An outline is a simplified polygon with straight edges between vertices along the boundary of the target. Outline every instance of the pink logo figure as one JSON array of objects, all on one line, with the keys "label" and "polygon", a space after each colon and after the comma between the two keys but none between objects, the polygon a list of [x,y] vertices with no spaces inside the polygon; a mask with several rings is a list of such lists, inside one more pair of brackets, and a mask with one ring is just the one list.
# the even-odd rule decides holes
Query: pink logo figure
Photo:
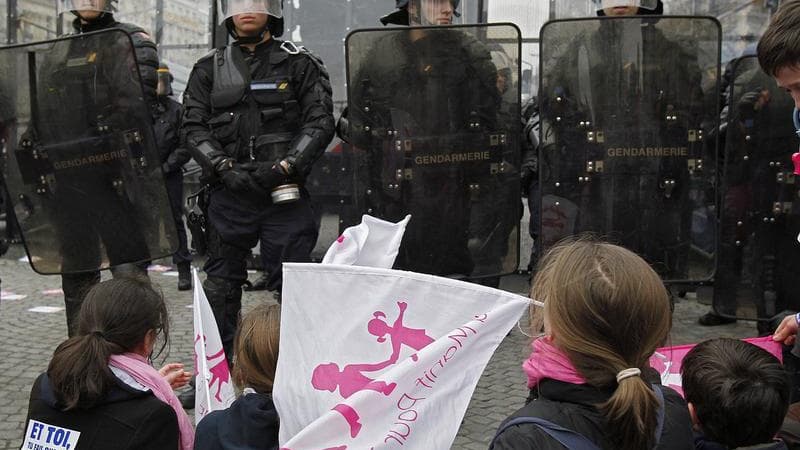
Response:
[{"label": "pink logo figure", "polygon": [[[427,335],[425,329],[416,329],[407,327],[403,324],[404,314],[407,308],[407,302],[397,302],[399,309],[398,317],[390,327],[383,319],[387,317],[385,313],[381,311],[376,311],[373,315],[374,319],[370,320],[367,327],[370,334],[377,337],[377,341],[381,343],[385,342],[388,334],[392,347],[392,353],[389,359],[395,363],[399,358],[401,346],[405,345],[419,351],[434,341],[434,339]],[[411,356],[413,361],[417,361],[418,357],[416,353]]]},{"label": "pink logo figure", "polygon": [[[230,373],[226,358],[224,353],[224,349],[222,349],[214,355],[206,355],[206,359],[209,364],[209,370],[211,374],[211,379],[209,382],[209,390],[216,382],[217,386],[215,396],[216,400],[222,402],[220,395],[223,384],[230,382]],[[197,363],[197,356],[195,353],[195,367],[198,372],[200,368]],[[196,335],[195,345],[200,338],[200,335]],[[204,338],[204,345],[205,343],[205,336]],[[215,364],[211,362],[216,361]]]},{"label": "pink logo figure", "polygon": [[[375,364],[355,364],[347,365],[340,371],[336,363],[321,364],[316,367],[312,375],[312,384],[316,390],[327,390],[333,393],[338,386],[340,395],[344,398],[348,398],[355,393],[364,390],[372,390],[387,396],[395,389],[396,383],[386,383],[382,381],[377,381],[364,375],[363,372],[372,372],[384,369],[395,362],[390,359],[381,363]],[[337,412],[347,421],[350,428],[351,437],[356,438],[362,426],[358,412],[348,405],[338,404],[331,409]]]},{"label": "pink logo figure", "polygon": [[386,383],[382,381],[377,381],[364,375],[363,372],[373,372],[381,370],[395,363],[391,359],[381,363],[373,364],[352,364],[344,366],[341,371],[336,363],[321,364],[316,367],[312,375],[312,385],[318,390],[326,390],[334,393],[337,387],[341,396],[346,399],[357,392],[364,390],[370,390],[375,391],[387,396],[395,389],[396,383]]},{"label": "pink logo figure", "polygon": [[345,236],[344,235],[340,235],[337,239],[337,243],[342,244],[344,242],[345,238]]},{"label": "pink logo figure", "polygon": [[[392,352],[387,360],[379,363],[347,364],[340,370],[336,363],[320,364],[314,369],[311,382],[315,389],[333,392],[338,388],[340,395],[346,399],[359,391],[370,390],[388,396],[395,390],[396,383],[388,383],[368,377],[363,373],[380,371],[394,364],[398,361],[402,344],[408,346],[418,351],[435,341],[428,336],[424,329],[415,329],[406,327],[403,323],[404,314],[407,308],[407,302],[397,302],[399,309],[398,316],[391,327],[383,320],[387,317],[383,311],[376,311],[367,325],[369,333],[377,337],[378,342],[385,342],[388,334],[392,345]],[[344,417],[350,428],[350,434],[352,438],[356,437],[363,426],[360,422],[360,416],[356,410],[349,405],[339,403],[331,409]],[[418,360],[416,353],[411,357],[414,361]]]}]

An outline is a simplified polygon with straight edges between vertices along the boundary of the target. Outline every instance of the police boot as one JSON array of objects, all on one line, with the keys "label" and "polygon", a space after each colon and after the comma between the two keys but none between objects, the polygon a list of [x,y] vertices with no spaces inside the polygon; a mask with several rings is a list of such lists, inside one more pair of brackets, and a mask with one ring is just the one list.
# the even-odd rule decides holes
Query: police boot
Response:
[{"label": "police boot", "polygon": [[186,262],[187,263],[179,263],[177,267],[178,267],[178,290],[181,291],[191,290],[192,286],[190,267],[190,263]]},{"label": "police boot", "polygon": [[91,287],[100,282],[100,272],[82,272],[84,273],[68,274],[62,275],[62,289],[64,294],[66,318],[69,338],[75,336],[77,332],[78,313],[79,313],[85,296],[87,292]]},{"label": "police boot", "polygon": [[255,282],[251,283],[247,283],[244,288],[245,291],[257,291],[266,290],[269,278],[267,272],[262,272],[262,274]]},{"label": "police boot", "polygon": [[239,313],[241,309],[241,303],[242,291],[240,282],[217,277],[209,276],[203,284],[206,295],[214,315],[215,321],[219,331],[226,357],[231,361],[234,336],[238,323]]}]

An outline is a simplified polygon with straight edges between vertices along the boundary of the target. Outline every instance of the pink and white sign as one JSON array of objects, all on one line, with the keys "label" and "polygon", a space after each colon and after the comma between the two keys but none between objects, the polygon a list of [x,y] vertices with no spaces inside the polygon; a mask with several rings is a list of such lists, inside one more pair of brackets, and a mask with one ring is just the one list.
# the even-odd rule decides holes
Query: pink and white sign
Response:
[{"label": "pink and white sign", "polygon": [[338,265],[284,264],[284,271],[280,354],[273,397],[281,419],[280,440],[283,449],[297,450],[405,448],[450,449],[477,382],[493,352],[517,321],[529,303],[527,298],[478,285],[426,275],[385,269]]},{"label": "pink and white sign", "polygon": [[323,264],[339,264],[374,267],[391,268],[397,256],[403,235],[411,216],[407,215],[403,220],[397,223],[388,222],[368,215],[362,215],[362,221],[359,225],[347,228],[342,234],[330,247],[322,261]]},{"label": "pink and white sign", "polygon": [[[670,387],[683,396],[681,373],[682,362],[686,354],[697,344],[690,344],[677,346],[661,348],[657,350],[650,360],[651,366],[661,374],[661,381],[662,385]],[[782,362],[782,348],[780,343],[773,341],[772,336],[751,338],[742,340],[760,347],[766,350],[777,358]]]},{"label": "pink and white sign", "polygon": [[195,423],[197,423],[210,412],[228,408],[235,399],[235,394],[231,380],[229,368],[224,352],[219,332],[211,309],[199,278],[197,269],[193,267],[193,317],[194,339],[194,363],[196,375]]}]

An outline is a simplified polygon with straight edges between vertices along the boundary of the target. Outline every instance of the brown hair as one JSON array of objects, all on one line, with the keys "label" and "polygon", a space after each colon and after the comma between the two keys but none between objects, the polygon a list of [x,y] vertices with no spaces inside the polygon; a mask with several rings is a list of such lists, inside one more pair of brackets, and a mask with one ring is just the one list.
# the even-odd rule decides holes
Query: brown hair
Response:
[{"label": "brown hair", "polygon": [[775,76],[782,68],[800,66],[800,1],[787,1],[782,3],[773,17],[767,29],[759,41],[757,48],[758,59],[762,69],[769,75]]},{"label": "brown hair", "polygon": [[707,438],[730,448],[738,448],[771,442],[782,425],[790,403],[791,385],[787,372],[776,357],[765,350],[747,342],[728,338],[718,338],[705,341],[695,346],[683,359],[681,370],[685,399],[693,405],[703,432]]},{"label": "brown hair", "polygon": [[[671,327],[669,296],[659,275],[641,258],[625,248],[585,238],[561,242],[549,252],[540,263],[531,294],[532,298],[545,303],[544,316],[556,346],[564,352],[589,385],[603,389],[615,388],[610,400],[598,406],[608,423],[612,440],[618,449],[633,449],[652,448],[655,443],[659,403],[649,384],[641,377],[630,377],[617,384],[616,375],[627,368],[649,369],[649,358],[660,344],[664,343]],[[542,326],[532,322],[535,333]]]},{"label": "brown hair", "polygon": [[234,383],[241,389],[249,387],[260,393],[272,393],[278,358],[280,329],[280,305],[274,304],[257,306],[243,317],[234,342],[234,361],[232,375]]},{"label": "brown hair", "polygon": [[68,339],[57,347],[46,370],[59,406],[66,410],[92,407],[102,400],[116,382],[108,366],[108,360],[111,355],[131,352],[143,343],[148,332],[153,330],[164,335],[159,355],[167,345],[168,327],[167,310],[162,295],[154,289],[148,279],[141,277],[112,279],[98,284],[88,291],[78,315],[78,330],[76,336]]}]

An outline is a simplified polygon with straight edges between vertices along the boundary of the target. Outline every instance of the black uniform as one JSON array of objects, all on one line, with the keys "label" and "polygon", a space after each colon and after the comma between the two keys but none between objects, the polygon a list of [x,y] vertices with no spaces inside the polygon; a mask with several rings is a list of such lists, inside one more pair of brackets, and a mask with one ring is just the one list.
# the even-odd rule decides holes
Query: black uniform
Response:
[{"label": "black uniform", "polygon": [[[483,142],[483,133],[498,129],[498,115],[501,98],[496,86],[497,70],[485,45],[470,35],[452,30],[427,30],[421,38],[412,41],[408,33],[393,32],[377,40],[365,57],[351,84],[348,126],[342,137],[357,147],[369,150],[370,184],[367,194],[370,213],[386,220],[397,221],[411,213],[412,219],[406,230],[395,265],[397,268],[430,274],[470,276],[476,266],[470,248],[471,184],[481,177],[480,165],[458,164],[425,164],[421,157],[445,160],[450,154],[463,152]],[[407,155],[396,151],[395,142],[406,139],[414,148]],[[393,184],[395,171],[413,170],[413,176]]]},{"label": "black uniform", "polygon": [[[281,263],[309,261],[318,236],[318,226],[307,191],[302,186],[305,178],[332,138],[334,130],[330,82],[325,68],[315,56],[279,40],[270,39],[257,45],[252,52],[235,44],[214,51],[196,63],[184,93],[184,113],[182,137],[204,170],[210,189],[207,210],[208,236],[208,260],[204,268],[207,276],[204,287],[216,319],[227,355],[231,356],[232,344],[241,306],[241,287],[247,278],[245,260],[258,241],[269,243],[274,257],[264,269],[271,275],[267,288],[280,292],[282,281]],[[269,191],[288,182],[300,185],[301,198],[293,202],[273,205]],[[287,162],[290,169],[288,175],[277,166],[279,161]]]},{"label": "black uniform", "polygon": [[[158,59],[157,48],[143,29],[135,25],[117,22],[112,14],[106,13],[90,23],[84,24],[77,18],[72,22],[75,33],[86,33],[111,28],[120,28],[130,34],[133,43],[142,84],[142,89],[148,104],[155,103],[156,97]],[[62,275],[62,288],[64,292],[68,330],[70,337],[74,334],[76,324],[75,319],[88,289],[100,281],[100,271]],[[114,223],[127,223],[131,228],[130,233],[126,233],[129,237],[125,243],[103,237],[103,227],[97,227],[113,267],[115,256],[131,260],[144,260],[150,256],[145,253],[135,257],[132,252],[146,252],[147,246],[144,242],[144,238],[137,239],[137,228],[134,222],[116,219]],[[70,237],[59,241],[68,243],[74,250],[85,253],[96,247],[97,235],[87,229],[86,238],[87,245],[74,245],[75,237],[74,224],[86,221],[85,217],[77,222],[72,214],[84,214],[88,205],[62,205],[54,210],[64,217],[54,217],[55,221],[70,228]],[[92,220],[98,223],[104,221],[103,216],[114,216],[125,217],[130,216],[130,208],[123,202],[119,202],[119,214],[113,211],[97,211],[99,217]],[[146,275],[145,267],[117,267],[112,269],[115,275],[123,271],[133,271]],[[114,123],[114,114],[126,114],[121,108],[110,112],[109,122]],[[107,193],[104,188],[101,193],[93,189],[93,195]],[[102,204],[115,204],[112,200]],[[44,134],[49,130],[38,130]],[[65,253],[64,258],[70,257]],[[88,184],[92,180],[85,180]],[[78,256],[85,258],[85,254]],[[69,252],[65,247],[64,252]]]},{"label": "black uniform", "polygon": [[169,96],[160,97],[152,108],[154,135],[161,159],[169,200],[178,234],[179,245],[178,249],[173,255],[173,263],[179,266],[189,264],[192,258],[188,248],[188,241],[183,219],[183,177],[182,168],[191,158],[191,153],[180,145],[180,128],[182,112],[181,104]]}]

